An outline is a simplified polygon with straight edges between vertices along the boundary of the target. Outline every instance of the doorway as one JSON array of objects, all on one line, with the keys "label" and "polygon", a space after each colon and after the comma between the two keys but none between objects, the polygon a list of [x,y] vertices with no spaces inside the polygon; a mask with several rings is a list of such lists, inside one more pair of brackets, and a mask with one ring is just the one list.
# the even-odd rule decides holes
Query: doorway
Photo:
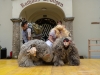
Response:
[{"label": "doorway", "polygon": [[21,18],[25,18],[28,22],[29,23],[36,23],[40,25],[44,28],[43,31],[42,36],[43,34],[42,39],[42,40],[46,41],[48,37],[49,31],[55,26],[57,21],[63,21],[64,17],[65,19],[65,14],[63,10],[61,8],[54,4],[44,2],[40,3],[42,2],[38,3],[32,4],[24,8],[21,12],[19,16]]},{"label": "doorway", "polygon": [[46,41],[48,38],[50,30],[55,26],[56,26],[56,22],[52,19],[48,18],[40,18],[42,19],[38,19],[35,23],[42,26],[43,27],[42,36],[42,40]]}]

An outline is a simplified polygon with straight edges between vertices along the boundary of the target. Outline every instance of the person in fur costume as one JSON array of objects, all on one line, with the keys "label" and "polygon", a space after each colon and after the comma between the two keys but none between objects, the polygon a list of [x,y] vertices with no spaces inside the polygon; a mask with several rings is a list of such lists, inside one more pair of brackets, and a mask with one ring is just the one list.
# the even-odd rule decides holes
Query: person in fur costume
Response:
[{"label": "person in fur costume", "polygon": [[64,37],[60,38],[59,38],[54,42],[53,47],[54,55],[53,62],[55,66],[61,66],[67,63],[72,66],[76,66],[80,65],[80,60],[77,48],[75,46],[68,38]]},{"label": "person in fur costume", "polygon": [[[69,35],[69,31],[68,31],[61,25],[57,25],[57,26],[53,28],[50,32],[49,36],[48,41],[45,42],[41,40],[37,40],[39,39],[32,40],[22,45],[18,58],[18,62],[19,66],[24,67],[28,67],[32,66],[39,65],[43,64],[43,62],[52,62],[54,55],[53,57],[53,53],[52,46],[55,41],[57,44],[56,39],[59,38],[64,37],[68,37]],[[49,44],[52,43],[52,45]],[[55,50],[54,51],[55,53]]]},{"label": "person in fur costume", "polygon": [[51,48],[42,40],[34,39],[36,40],[31,40],[21,46],[21,48],[18,58],[18,65],[21,67],[29,67],[43,64],[43,61],[47,62],[51,62],[53,57],[53,54]]},{"label": "person in fur costume", "polygon": [[49,45],[51,48],[53,44],[57,38],[66,37],[70,36],[70,32],[63,26],[65,25],[58,25],[52,29],[51,30],[49,34],[48,40],[46,41],[47,45]]}]

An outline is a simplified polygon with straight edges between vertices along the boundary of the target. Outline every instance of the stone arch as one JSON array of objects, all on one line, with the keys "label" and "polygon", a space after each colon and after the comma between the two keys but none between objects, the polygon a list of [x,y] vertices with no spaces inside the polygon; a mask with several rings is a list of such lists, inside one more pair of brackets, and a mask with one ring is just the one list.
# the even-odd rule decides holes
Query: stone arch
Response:
[{"label": "stone arch", "polygon": [[29,21],[27,22],[34,22],[39,19],[44,17],[43,16],[43,15],[47,15],[46,19],[47,18],[50,18],[56,21],[57,21],[61,20],[62,22],[65,17],[65,14],[63,10],[58,6],[54,4],[44,2],[40,2],[38,3],[32,4],[24,8],[21,12],[19,16],[21,18],[27,18],[25,19]]}]

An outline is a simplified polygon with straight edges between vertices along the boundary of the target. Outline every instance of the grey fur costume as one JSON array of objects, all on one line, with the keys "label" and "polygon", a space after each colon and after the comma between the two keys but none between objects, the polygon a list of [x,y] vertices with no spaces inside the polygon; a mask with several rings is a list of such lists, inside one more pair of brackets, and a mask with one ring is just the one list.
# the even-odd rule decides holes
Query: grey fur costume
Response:
[{"label": "grey fur costume", "polygon": [[65,64],[66,63],[70,64],[68,65],[76,66],[80,65],[80,60],[77,48],[72,44],[74,43],[70,43],[68,47],[64,47],[63,42],[64,38],[58,38],[55,42],[53,46],[54,56],[53,62],[55,66],[61,66]]},{"label": "grey fur costume", "polygon": [[[36,38],[36,40],[32,40],[22,45],[18,58],[18,62],[19,66],[24,67],[28,67],[32,66],[39,65],[43,64],[44,60],[46,62],[50,62],[54,64],[56,66],[61,66],[65,64],[66,63],[68,63],[70,65],[76,66],[80,65],[80,60],[78,52],[76,47],[71,43],[70,44],[67,48],[64,47],[63,42],[64,38],[58,38],[54,43],[52,48],[49,47],[45,42],[41,40],[37,40]],[[31,47],[32,47],[35,46],[37,50],[36,55],[37,56],[27,55],[27,50],[31,49]]]},{"label": "grey fur costume", "polygon": [[[18,58],[18,62],[19,66],[24,67],[28,67],[32,66],[39,65],[43,64],[43,61],[47,62],[51,62],[53,57],[53,54],[51,49],[45,42],[41,40],[35,39],[36,40],[32,40],[22,45]],[[27,51],[27,50],[31,49],[32,46],[35,46],[37,50],[36,55],[37,56],[27,55],[28,54]]]}]

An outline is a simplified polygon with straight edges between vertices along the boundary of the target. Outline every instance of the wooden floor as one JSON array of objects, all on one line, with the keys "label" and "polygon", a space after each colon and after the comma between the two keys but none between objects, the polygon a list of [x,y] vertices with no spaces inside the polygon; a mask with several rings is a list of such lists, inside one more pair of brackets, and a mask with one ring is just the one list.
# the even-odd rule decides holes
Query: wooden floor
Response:
[{"label": "wooden floor", "polygon": [[23,67],[25,68],[21,67],[18,67],[17,60],[0,60],[0,75],[100,75],[100,59],[81,59],[81,65],[79,66],[68,66],[68,65],[56,67],[48,65],[50,66],[47,65],[43,66],[28,67]]}]

